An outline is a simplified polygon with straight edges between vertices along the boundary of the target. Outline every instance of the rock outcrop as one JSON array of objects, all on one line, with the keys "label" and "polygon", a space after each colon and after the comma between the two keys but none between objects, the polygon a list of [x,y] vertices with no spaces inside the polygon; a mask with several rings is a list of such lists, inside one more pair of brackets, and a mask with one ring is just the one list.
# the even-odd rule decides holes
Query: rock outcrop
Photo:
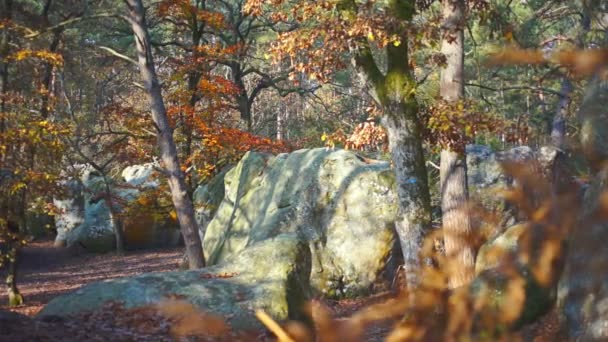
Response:
[{"label": "rock outcrop", "polygon": [[316,293],[331,297],[354,296],[367,292],[385,275],[394,271],[396,264],[392,255],[401,253],[395,247],[394,225],[398,212],[394,173],[387,162],[366,160],[349,151],[319,148],[278,155],[250,152],[224,177],[225,195],[214,216],[207,226],[204,238],[204,250],[209,264],[218,264],[258,243],[285,233],[295,234],[311,249],[312,257],[311,286]]},{"label": "rock outcrop", "polygon": [[477,315],[489,317],[478,318],[480,322],[491,316],[495,317],[491,322],[505,322],[504,326],[496,328],[518,328],[525,324],[533,322],[548,311],[555,302],[556,296],[557,275],[550,280],[538,279],[533,270],[543,269],[545,275],[554,274],[561,271],[561,266],[550,263],[539,268],[538,261],[531,265],[528,261],[528,256],[535,252],[535,246],[531,241],[535,234],[544,234],[542,226],[537,226],[530,223],[522,223],[510,227],[480,248],[476,260],[475,272],[476,276],[471,285],[471,294],[478,303],[484,303]]},{"label": "rock outcrop", "polygon": [[476,276],[486,270],[500,267],[502,264],[515,261],[519,252],[519,240],[521,236],[525,234],[527,229],[532,229],[529,224],[524,223],[520,224],[517,224],[508,228],[501,234],[481,246],[477,254],[475,269]]},{"label": "rock outcrop", "polygon": [[[56,246],[78,247],[93,252],[108,252],[115,248],[114,225],[108,203],[101,194],[106,193],[106,180],[96,171],[92,167],[83,166],[80,171],[80,179],[72,180],[67,183],[69,193],[66,199],[55,199],[54,203],[62,212],[54,217],[57,233],[55,241]],[[146,248],[151,247],[174,246],[178,244],[180,238],[177,221],[166,218],[159,219],[150,213],[143,213],[132,220],[126,220],[123,227],[127,248]],[[134,202],[142,192],[154,189],[159,186],[159,182],[154,173],[154,164],[146,164],[127,167],[122,174],[124,181],[116,183],[112,182],[112,195],[116,198],[115,203],[121,202],[122,205]]]},{"label": "rock outcrop", "polygon": [[500,193],[513,185],[513,179],[504,170],[502,164],[507,163],[524,163],[538,168],[539,172],[543,172],[546,165],[551,163],[555,155],[550,156],[544,151],[535,151],[527,146],[518,146],[505,151],[495,152],[488,146],[480,145],[467,145],[466,150],[468,183],[470,196],[473,201],[478,203],[489,212],[497,214],[501,221],[499,227],[492,227],[493,231],[492,237],[500,233],[506,228],[523,221],[525,218],[520,216],[516,208],[507,204]]},{"label": "rock outcrop", "polygon": [[226,168],[207,182],[200,186],[194,191],[193,198],[193,202],[195,209],[196,219],[199,226],[200,235],[202,238],[205,234],[207,226],[215,214],[225,196],[224,180],[226,175],[231,168]]},{"label": "rock outcrop", "polygon": [[586,191],[582,205],[583,212],[578,226],[572,230],[568,244],[568,250],[564,272],[560,280],[558,290],[558,304],[559,310],[562,314],[564,330],[570,340],[583,341],[604,341],[608,339],[608,249],[605,244],[608,239],[608,225],[605,220],[606,214],[606,200],[605,193],[608,189],[608,169],[604,169],[597,174]]},{"label": "rock outcrop", "polygon": [[311,259],[309,247],[294,234],[282,234],[256,244],[216,265],[201,270],[142,274],[138,276],[93,283],[85,286],[71,293],[54,299],[39,312],[39,317],[58,316],[63,317],[86,311],[92,311],[100,308],[107,302],[120,302],[127,308],[157,305],[165,300],[177,298],[189,302],[204,311],[224,318],[235,329],[261,328],[254,315],[255,310],[263,310],[277,320],[298,319],[303,318],[303,306],[310,297],[309,282],[311,266]]}]

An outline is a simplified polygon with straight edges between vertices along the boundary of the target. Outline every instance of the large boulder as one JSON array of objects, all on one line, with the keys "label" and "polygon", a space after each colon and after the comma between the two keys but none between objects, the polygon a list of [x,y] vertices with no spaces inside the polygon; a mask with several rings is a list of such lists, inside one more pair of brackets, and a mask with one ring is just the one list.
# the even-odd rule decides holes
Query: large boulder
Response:
[{"label": "large boulder", "polygon": [[603,169],[595,176],[587,190],[582,204],[583,212],[580,219],[580,224],[572,231],[568,245],[568,251],[564,272],[560,280],[558,290],[558,303],[559,311],[563,313],[562,318],[565,332],[569,340],[586,341],[603,341],[608,340],[608,271],[608,249],[605,244],[608,239],[608,225],[605,220],[606,216],[606,201],[605,192],[608,188],[608,169]]},{"label": "large boulder", "polygon": [[468,145],[466,148],[467,170],[467,174],[469,189],[469,193],[472,200],[481,204],[483,208],[490,212],[498,215],[501,221],[500,227],[493,227],[494,232],[491,232],[490,237],[503,231],[503,229],[522,221],[523,218],[519,216],[516,209],[506,203],[501,194],[502,191],[507,189],[513,185],[513,180],[504,170],[502,165],[509,162],[516,163],[528,163],[532,162],[536,163],[539,159],[539,154],[527,146],[518,146],[505,151],[494,152],[490,147],[482,145]]},{"label": "large boulder", "polygon": [[508,228],[503,232],[481,246],[478,251],[476,258],[475,274],[478,275],[484,271],[487,270],[499,267],[506,262],[511,262],[516,259],[519,251],[518,244],[520,237],[524,235],[528,229],[531,229],[530,225],[525,223],[517,224]]},{"label": "large boulder", "polygon": [[[103,195],[106,191],[106,181],[110,182],[115,205],[118,211],[132,204],[146,191],[152,191],[158,187],[160,182],[154,172],[155,166],[152,162],[148,164],[129,166],[122,173],[123,181],[118,182],[104,177],[90,166],[79,167],[80,178],[70,181],[66,184],[69,190],[67,198],[54,200],[55,206],[60,209],[60,214],[55,216],[55,224],[57,228],[56,246],[80,247],[93,252],[105,252],[112,251],[115,247],[114,223],[108,203]],[[152,212],[142,210],[128,215],[122,221],[127,248],[143,248],[173,246],[179,244],[180,236],[177,221],[170,217],[159,217]]]},{"label": "large boulder", "polygon": [[479,333],[488,334],[504,333],[505,329],[515,330],[533,322],[548,312],[555,302],[555,288],[539,283],[527,266],[519,264],[513,264],[508,267],[501,267],[484,270],[471,282],[468,294],[475,304],[474,330]]},{"label": "large boulder", "polygon": [[205,235],[206,229],[207,226],[215,214],[225,195],[224,181],[226,175],[231,168],[225,168],[225,169],[205,183],[197,187],[193,194],[193,202],[195,209],[196,218],[199,228],[201,237]]},{"label": "large boulder", "polygon": [[66,197],[61,199],[56,198],[52,200],[54,205],[58,210],[59,214],[54,216],[55,222],[55,226],[57,233],[54,243],[56,247],[66,247],[68,231],[70,232],[83,223],[85,206],[84,195],[82,183],[78,180],[71,180],[63,184],[67,190]]},{"label": "large boulder", "polygon": [[[555,301],[556,295],[556,281],[538,280],[533,271],[537,264],[530,264],[527,256],[534,254],[536,248],[530,239],[538,238],[542,234],[546,234],[542,225],[536,225],[529,223],[522,223],[510,227],[493,239],[482,245],[477,255],[475,271],[476,277],[471,284],[471,294],[477,303],[484,303],[478,313],[481,317],[477,321],[488,321],[504,323],[503,325],[491,328],[518,328],[524,324],[531,323],[544,314],[551,308]],[[561,271],[553,268],[545,274]],[[485,330],[492,326],[484,326]]]},{"label": "large boulder", "polygon": [[509,162],[523,163],[538,159],[537,153],[527,146],[519,146],[503,151],[495,152],[489,146],[481,145],[466,145],[467,165],[467,175],[469,184],[475,190],[491,188],[497,185],[508,185],[513,181],[505,173],[502,167],[502,163]]},{"label": "large boulder", "polygon": [[585,193],[582,203],[583,211],[580,216],[580,223],[571,231],[565,269],[559,284],[558,295],[558,306],[562,314],[563,329],[569,340],[586,341],[603,341],[608,340],[608,271],[608,249],[605,244],[608,239],[608,226],[606,213],[608,182],[608,170],[605,163],[608,158],[608,122],[606,109],[608,105],[608,80],[598,74],[589,81],[578,115],[581,121],[581,145],[583,154],[589,166],[596,173]]},{"label": "large boulder", "polygon": [[578,114],[581,123],[580,134],[581,149],[586,160],[594,171],[598,171],[603,168],[608,157],[608,119],[608,113],[606,109],[608,106],[608,78],[604,77],[598,72],[587,84],[582,102],[579,109]]},{"label": "large boulder", "polygon": [[[93,252],[106,252],[114,249],[114,235],[112,222],[109,208],[105,200],[97,194],[105,192],[105,182],[102,176],[90,166],[85,166],[80,170],[81,177],[79,180],[82,187],[75,186],[74,189],[82,189],[80,194],[76,194],[73,199],[83,201],[79,203],[74,202],[76,209],[68,208],[68,215],[82,215],[81,218],[73,221],[81,223],[69,230],[64,231],[67,247],[79,246]],[[63,217],[65,215],[58,215],[57,219],[59,222],[66,221]],[[80,213],[79,208],[83,208]],[[59,232],[56,242],[60,235]]]},{"label": "large boulder", "polygon": [[155,188],[160,185],[159,181],[154,175],[156,167],[155,163],[145,163],[147,164],[129,166],[124,169],[121,174],[123,178],[126,183],[132,186],[147,188]]},{"label": "large boulder", "polygon": [[239,163],[226,174],[224,181],[225,196],[207,228],[204,238],[204,250],[209,264],[217,264],[260,242],[285,233],[294,233],[310,247],[312,257],[311,287],[318,293],[330,297],[355,296],[369,291],[375,283],[391,272],[394,266],[395,237],[394,224],[398,214],[398,206],[394,174],[387,162],[366,160],[349,151],[319,148],[302,150],[276,156],[253,152],[247,153]]},{"label": "large boulder", "polygon": [[294,235],[283,234],[253,245],[216,266],[194,271],[168,272],[149,273],[133,277],[117,279],[89,284],[71,293],[54,299],[42,309],[39,316],[68,316],[81,312],[99,309],[106,303],[113,301],[122,303],[128,308],[155,305],[167,299],[176,298],[189,302],[204,311],[223,317],[236,329],[248,329],[261,327],[253,313],[256,309],[263,310],[278,320],[297,319],[301,318],[303,306],[310,297],[309,284],[311,265],[310,251],[306,243]]}]

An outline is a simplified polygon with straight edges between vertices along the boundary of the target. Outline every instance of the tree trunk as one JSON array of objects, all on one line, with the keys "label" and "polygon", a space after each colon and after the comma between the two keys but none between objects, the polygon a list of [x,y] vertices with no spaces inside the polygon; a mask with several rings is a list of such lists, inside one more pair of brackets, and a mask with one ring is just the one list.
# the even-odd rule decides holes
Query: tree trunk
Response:
[{"label": "tree trunk", "polygon": [[388,113],[396,113],[400,115],[384,115],[383,124],[387,130],[388,140],[396,177],[398,198],[400,205],[401,215],[396,224],[396,231],[398,235],[404,260],[404,269],[406,276],[406,282],[408,289],[414,289],[419,282],[416,276],[419,272],[421,264],[419,255],[423,239],[430,222],[430,200],[429,196],[427,174],[421,141],[419,123],[414,112],[408,112],[403,104],[392,103],[384,106],[384,111]]},{"label": "tree trunk", "polygon": [[[401,44],[389,44],[386,48],[386,72],[384,73],[374,57],[369,43],[360,46],[353,61],[363,84],[369,85],[373,97],[383,107],[383,124],[386,129],[396,179],[400,213],[400,217],[395,224],[404,259],[404,269],[406,277],[406,284],[409,291],[413,290],[419,285],[418,276],[421,264],[420,259],[422,243],[431,222],[430,200],[426,167],[423,153],[421,131],[415,92],[417,84],[409,65],[408,38],[406,31],[394,32],[400,35]],[[415,1],[391,1],[388,10],[397,19],[406,22],[411,21],[415,12]],[[359,7],[354,1],[339,1],[339,10],[349,16],[355,16]]]},{"label": "tree trunk", "polygon": [[286,109],[283,113],[282,111],[276,113],[276,140],[279,141],[284,140],[284,129],[285,131],[284,124],[285,118],[282,116],[286,115],[287,117],[288,113]]},{"label": "tree trunk", "polygon": [[570,101],[570,95],[572,91],[572,85],[568,78],[564,76],[562,79],[560,94],[557,110],[554,116],[552,123],[551,133],[551,138],[553,146],[559,149],[563,149],[564,145],[566,133],[566,115]]},{"label": "tree trunk", "polygon": [[9,242],[9,253],[8,272],[6,280],[8,300],[8,304],[10,307],[22,305],[23,303],[23,297],[20,293],[17,287],[17,273],[18,251],[17,242],[11,241],[13,242]]},{"label": "tree trunk", "polygon": [[[449,147],[442,149],[440,157],[440,180],[442,219],[446,257],[450,260],[449,271],[449,288],[460,287],[474,278],[475,253],[470,243],[471,225],[469,214],[467,208],[468,194],[466,168],[466,159],[463,146],[457,146],[456,150]],[[441,70],[440,93],[443,100],[454,103],[464,98],[464,35],[463,31],[465,4],[463,0],[442,0],[442,9],[444,20],[441,52],[445,55],[448,64]]]},{"label": "tree trunk", "polygon": [[[0,37],[0,113],[6,113],[6,101],[5,96],[8,91],[8,82],[9,64],[6,58],[9,54],[10,38],[10,31],[8,25],[7,25],[2,28],[2,33]],[[12,0],[3,0],[1,8],[2,15],[0,18],[3,21],[7,21],[11,20],[12,14]],[[3,115],[0,119],[0,134],[6,130],[6,123]],[[1,159],[0,162],[4,162]]]},{"label": "tree trunk", "polygon": [[163,165],[168,175],[168,182],[170,187],[173,203],[175,208],[186,247],[190,269],[197,269],[205,266],[201,240],[199,234],[192,202],[188,196],[184,175],[180,167],[175,144],[173,138],[173,131],[168,120],[159,82],[155,71],[149,36],[145,19],[145,11],[141,0],[125,0],[129,11],[128,19],[133,29],[138,55],[138,64],[146,92],[151,108],[152,118],[157,128],[157,138],[160,149]]},{"label": "tree trunk", "polygon": [[7,287],[8,305],[11,306],[17,306],[23,304],[23,298],[18,289],[17,284],[17,274],[20,232],[20,225],[16,222],[9,219],[9,210],[2,213],[6,222],[6,227],[5,246],[0,245],[0,255],[6,253],[5,257],[7,258],[7,273],[5,281]]},{"label": "tree trunk", "polygon": [[449,288],[455,288],[464,285],[474,278],[475,252],[472,246],[472,232],[470,218],[467,208],[468,196],[466,166],[465,158],[459,153],[445,149],[441,151],[440,162],[440,178],[442,218],[446,256],[450,260],[449,271]]},{"label": "tree trunk", "polygon": [[232,81],[238,89],[238,93],[234,95],[234,99],[236,102],[241,120],[245,122],[248,132],[252,132],[253,126],[251,109],[252,105],[252,102],[249,97],[243,76],[243,70],[241,69],[241,65],[237,62],[230,64],[230,72]]}]

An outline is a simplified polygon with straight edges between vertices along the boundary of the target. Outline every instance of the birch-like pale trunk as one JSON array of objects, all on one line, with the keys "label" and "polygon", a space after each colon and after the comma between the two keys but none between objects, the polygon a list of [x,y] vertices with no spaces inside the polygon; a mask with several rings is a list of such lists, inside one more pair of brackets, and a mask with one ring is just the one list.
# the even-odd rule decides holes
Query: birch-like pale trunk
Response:
[{"label": "birch-like pale trunk", "polygon": [[138,56],[137,60],[144,86],[151,108],[152,118],[156,126],[157,134],[157,139],[161,154],[161,160],[168,176],[168,182],[170,187],[172,199],[180,225],[181,232],[184,239],[190,269],[197,269],[205,266],[201,240],[199,234],[192,202],[188,196],[184,175],[180,167],[176,146],[173,137],[173,130],[169,123],[157,75],[155,70],[148,31],[145,16],[145,11],[141,0],[124,0],[128,8],[129,14],[127,18],[132,27]]}]

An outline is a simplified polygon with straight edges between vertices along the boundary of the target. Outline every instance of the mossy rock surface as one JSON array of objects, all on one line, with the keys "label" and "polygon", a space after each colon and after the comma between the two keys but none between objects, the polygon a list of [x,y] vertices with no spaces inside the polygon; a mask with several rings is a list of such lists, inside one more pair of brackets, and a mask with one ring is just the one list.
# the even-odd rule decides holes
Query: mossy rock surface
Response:
[{"label": "mossy rock surface", "polygon": [[259,242],[281,234],[292,233],[308,245],[312,253],[311,285],[316,293],[331,297],[352,297],[369,292],[373,285],[390,266],[389,258],[394,250],[394,224],[398,214],[398,202],[395,190],[395,176],[388,163],[364,159],[350,151],[320,148],[302,150],[276,156],[253,152],[247,153],[239,163],[225,175],[224,182],[225,195],[207,229],[204,238],[204,248],[207,260],[212,264],[219,263]]},{"label": "mossy rock surface", "polygon": [[[533,322],[546,313],[555,303],[556,298],[557,278],[542,284],[535,277],[530,268],[538,265],[528,265],[529,255],[534,255],[535,250],[524,250],[533,246],[527,243],[530,239],[538,237],[543,227],[526,222],[509,227],[504,232],[482,246],[477,255],[475,272],[476,276],[470,287],[470,293],[477,303],[484,303],[479,309],[476,321],[480,325],[479,330],[484,333],[492,334],[500,334],[500,329],[516,329]],[[560,265],[552,265],[551,272],[561,272]],[[492,323],[501,323],[492,328]],[[533,256],[531,260],[537,260]]]},{"label": "mossy rock surface", "polygon": [[504,162],[527,163],[536,163],[538,157],[537,153],[527,146],[518,146],[505,151],[493,151],[490,147],[482,145],[467,145],[466,149],[467,169],[467,173],[469,192],[472,201],[481,204],[484,209],[491,213],[497,214],[501,219],[502,223],[500,227],[493,227],[492,235],[501,233],[503,229],[520,222],[521,218],[515,209],[507,204],[501,194],[505,190],[513,185],[513,181],[505,172],[502,166]]},{"label": "mossy rock surface", "polygon": [[255,310],[263,310],[279,321],[302,318],[303,305],[310,299],[309,281],[310,271],[310,252],[307,245],[302,243],[295,235],[284,234],[259,243],[215,266],[193,271],[147,273],[142,275],[99,282],[87,285],[66,295],[55,298],[40,312],[39,316],[69,316],[80,312],[96,310],[111,301],[123,303],[127,308],[155,305],[168,298],[178,298],[190,302],[204,311],[224,318],[236,329],[246,329],[259,328],[260,324],[253,315]]},{"label": "mossy rock surface", "polygon": [[532,323],[548,312],[555,302],[556,296],[555,287],[544,287],[537,282],[526,267],[516,267],[506,272],[501,268],[488,269],[480,273],[472,282],[470,288],[470,295],[478,304],[474,320],[476,324],[475,330],[479,333],[500,334],[502,329],[516,330],[527,324]]},{"label": "mossy rock surface", "polygon": [[[605,202],[605,193],[608,189],[608,169],[603,168],[592,180],[587,190],[582,204],[583,212],[581,216],[581,223],[572,230],[568,245],[568,250],[564,272],[560,280],[558,290],[558,309],[561,314],[563,329],[570,340],[585,341],[608,341],[608,249],[606,245],[608,238],[608,223],[590,217],[597,217],[597,211]],[[605,206],[603,210],[605,216]]]},{"label": "mossy rock surface", "polygon": [[207,226],[215,214],[223,199],[224,199],[225,193],[224,183],[226,174],[230,171],[231,167],[227,167],[203,185],[198,186],[193,195],[193,204],[195,208],[196,219],[200,229],[201,236],[204,236]]},{"label": "mossy rock surface", "polygon": [[531,229],[530,225],[526,223],[521,223],[507,228],[504,232],[482,246],[479,250],[476,258],[475,273],[477,275],[486,270],[498,267],[501,263],[510,261],[511,260],[516,260],[518,251],[518,242],[520,237],[525,233],[527,229]]}]

